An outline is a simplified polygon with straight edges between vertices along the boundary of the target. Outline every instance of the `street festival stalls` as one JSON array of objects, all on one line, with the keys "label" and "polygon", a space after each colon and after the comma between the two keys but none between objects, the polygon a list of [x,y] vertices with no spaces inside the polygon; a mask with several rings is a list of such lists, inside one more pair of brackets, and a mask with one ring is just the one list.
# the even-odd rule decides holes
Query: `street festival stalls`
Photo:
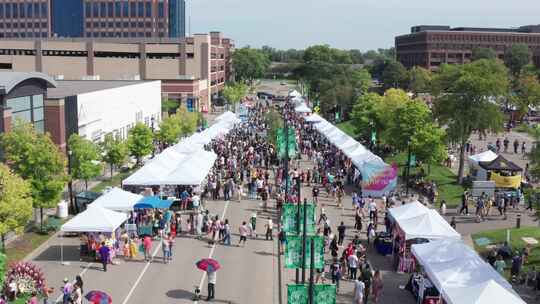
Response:
[{"label": "street festival stalls", "polygon": [[312,110],[307,106],[305,102],[302,101],[299,105],[295,107],[295,111],[298,113],[308,114],[312,112]]},{"label": "street festival stalls", "polygon": [[482,181],[487,181],[487,171],[478,164],[481,162],[490,162],[496,159],[498,155],[491,150],[487,150],[478,154],[472,155],[468,157],[470,174],[475,180]]},{"label": "street festival stalls", "polygon": [[313,127],[320,133],[325,136],[327,140],[344,153],[349,158],[356,168],[355,177],[361,175],[362,179],[361,186],[363,196],[380,197],[394,190],[397,184],[397,165],[388,165],[378,156],[374,154],[361,144],[332,124],[317,114],[313,114],[305,118],[305,121],[313,123]]},{"label": "street festival stalls", "polygon": [[517,304],[525,303],[513,290],[511,285],[472,249],[460,240],[446,239],[423,244],[412,245],[412,252],[423,269],[423,273],[414,273],[411,277],[407,286],[411,292],[420,299],[419,303],[425,303],[425,300],[431,299],[431,303],[443,302],[450,304],[490,304],[494,303]]},{"label": "street festival stalls", "polygon": [[296,97],[301,98],[302,95],[296,90],[294,90],[289,93],[289,97],[295,98]]},{"label": "street festival stalls", "polygon": [[129,212],[134,210],[133,206],[143,199],[143,195],[136,194],[126,191],[125,191],[120,188],[114,187],[94,201],[90,206],[99,206],[111,210],[123,212]]},{"label": "street festival stalls", "polygon": [[487,171],[487,179],[495,182],[496,188],[509,188],[516,189],[521,187],[521,174],[522,168],[510,161],[505,159],[501,154],[494,159],[490,161],[480,161],[479,166],[483,169]]},{"label": "street festival stalls", "polygon": [[118,238],[119,228],[128,218],[127,214],[106,209],[102,207],[91,204],[85,211],[75,216],[61,227],[61,261],[64,265],[63,257],[63,233],[79,233],[88,235],[88,243],[86,247],[81,243],[81,255],[88,253],[93,257],[97,257],[97,253],[101,245],[101,241],[105,241],[110,250],[110,258],[113,259],[119,249]]}]

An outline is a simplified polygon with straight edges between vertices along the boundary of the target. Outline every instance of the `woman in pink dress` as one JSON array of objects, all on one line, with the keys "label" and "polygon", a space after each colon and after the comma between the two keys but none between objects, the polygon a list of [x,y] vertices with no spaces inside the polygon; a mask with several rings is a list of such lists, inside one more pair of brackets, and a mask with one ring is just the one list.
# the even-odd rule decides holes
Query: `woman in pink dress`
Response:
[{"label": "woman in pink dress", "polygon": [[372,287],[373,297],[375,303],[378,303],[380,296],[382,292],[383,287],[383,283],[381,274],[379,270],[377,270],[374,275]]}]

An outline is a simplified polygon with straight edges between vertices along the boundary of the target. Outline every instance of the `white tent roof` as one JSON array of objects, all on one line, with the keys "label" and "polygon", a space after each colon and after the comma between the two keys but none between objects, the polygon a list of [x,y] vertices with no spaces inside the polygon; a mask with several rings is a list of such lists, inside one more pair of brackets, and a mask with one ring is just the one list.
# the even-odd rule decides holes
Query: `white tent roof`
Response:
[{"label": "white tent roof", "polygon": [[110,210],[121,211],[132,211],[135,204],[143,198],[143,196],[126,191],[119,188],[115,187],[101,196],[96,199],[91,205],[93,207],[97,206],[105,208]]},{"label": "white tent roof", "polygon": [[200,151],[189,156],[176,168],[167,176],[161,181],[160,185],[200,185],[204,180],[210,171],[215,162],[217,156],[215,153],[206,151]]},{"label": "white tent roof", "polygon": [[476,162],[476,163],[481,162],[488,162],[493,160],[497,158],[499,156],[498,155],[490,150],[486,150],[488,151],[485,151],[475,155],[469,156],[469,160]]},{"label": "white tent roof", "polygon": [[304,121],[311,122],[319,122],[323,120],[324,119],[317,114],[312,114],[304,118],[306,120]]},{"label": "white tent roof", "polygon": [[411,218],[398,221],[399,227],[404,231],[406,240],[418,238],[422,238],[430,240],[441,239],[460,239],[461,237],[439,214],[436,210],[429,210],[427,213]]},{"label": "white tent roof", "polygon": [[399,221],[408,219],[412,218],[428,213],[429,209],[425,206],[417,201],[415,201],[410,203],[389,209],[390,214],[395,221]]},{"label": "white tent roof", "polygon": [[[503,288],[513,293],[511,285],[472,249],[461,241],[455,240],[439,240],[427,243],[412,245],[412,252],[424,269],[435,286],[441,293],[444,299],[450,304],[473,303],[485,303],[483,302],[475,302],[476,296],[468,290],[472,286],[485,283],[491,280]],[[521,302],[499,302],[502,303],[523,303]],[[462,298],[465,294],[468,298]],[[481,293],[477,296],[483,297]]]},{"label": "white tent roof", "polygon": [[61,227],[61,232],[113,232],[127,220],[127,214],[106,209],[99,206],[92,206],[70,220]]},{"label": "white tent roof", "polygon": [[290,92],[289,95],[291,97],[301,97],[301,94],[296,90],[294,90]]},{"label": "white tent roof", "polygon": [[488,281],[472,286],[461,288],[452,288],[447,290],[447,293],[450,300],[448,304],[491,304],[495,303],[516,304],[525,304],[525,302],[517,295],[513,292],[503,287],[494,280],[488,280]]},{"label": "white tent roof", "polygon": [[305,104],[307,103],[302,102],[300,105],[295,108],[295,111],[299,113],[310,113],[313,111]]}]

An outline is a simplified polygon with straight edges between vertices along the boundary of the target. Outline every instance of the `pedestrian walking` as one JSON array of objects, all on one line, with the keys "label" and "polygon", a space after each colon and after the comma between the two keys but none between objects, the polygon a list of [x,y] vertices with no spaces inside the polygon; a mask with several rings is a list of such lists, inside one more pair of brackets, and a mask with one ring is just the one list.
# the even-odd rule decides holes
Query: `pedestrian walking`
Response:
[{"label": "pedestrian walking", "polygon": [[107,265],[109,260],[110,254],[110,250],[108,246],[107,247],[104,241],[103,243],[102,241],[101,246],[99,249],[100,259],[103,266],[103,271],[106,272],[107,272]]},{"label": "pedestrian walking", "polygon": [[72,282],[71,284],[66,276],[63,281],[64,284],[62,288],[62,303],[65,304],[70,304],[71,300],[71,294],[73,290],[73,287]]},{"label": "pedestrian walking", "polygon": [[151,236],[146,235],[143,239],[143,243],[144,255],[145,261],[149,261],[151,259],[151,255],[152,239],[149,237]]},{"label": "pedestrian walking", "polygon": [[238,245],[239,247],[243,242],[244,248],[247,240],[248,230],[248,228],[246,223],[245,220],[239,228],[240,239]]},{"label": "pedestrian walking", "polygon": [[209,301],[215,298],[215,287],[217,280],[217,273],[216,271],[210,272],[207,271],[208,285],[208,295],[206,301]]},{"label": "pedestrian walking", "polygon": [[357,275],[357,271],[359,260],[355,253],[351,254],[347,257],[349,272],[350,276],[349,279],[354,280],[356,280]]},{"label": "pedestrian walking", "polygon": [[337,229],[338,231],[338,242],[339,246],[341,246],[343,245],[344,237],[345,239],[346,225],[345,227],[343,220],[338,227]]},{"label": "pedestrian walking", "polygon": [[374,303],[378,303],[379,302],[383,287],[383,283],[382,276],[379,270],[376,270],[373,278],[373,282],[372,287],[373,297]]},{"label": "pedestrian walking", "polygon": [[272,219],[269,219],[266,225],[266,236],[265,234],[266,240],[273,240],[273,223]]},{"label": "pedestrian walking", "polygon": [[364,282],[361,281],[359,277],[354,283],[354,291],[353,304],[363,304],[364,302],[363,300],[365,291],[364,291],[366,287],[365,286]]},{"label": "pedestrian walking", "polygon": [[340,281],[342,277],[342,268],[337,258],[335,258],[333,263],[331,266],[331,270],[332,284],[335,284],[336,286],[336,291],[339,292],[340,286]]}]

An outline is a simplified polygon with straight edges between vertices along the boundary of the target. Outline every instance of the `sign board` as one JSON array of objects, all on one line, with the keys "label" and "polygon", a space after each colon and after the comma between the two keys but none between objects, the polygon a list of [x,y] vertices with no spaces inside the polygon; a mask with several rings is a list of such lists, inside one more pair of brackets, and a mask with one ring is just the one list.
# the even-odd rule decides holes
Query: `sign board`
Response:
[{"label": "sign board", "polygon": [[[302,268],[302,236],[297,236],[289,235],[286,237],[285,258],[285,267],[291,269]],[[309,269],[311,261],[311,240],[313,239],[315,243],[315,254],[314,267],[317,269],[324,269],[324,240],[323,236],[306,236],[306,243],[305,267]]]},{"label": "sign board", "polygon": [[[313,304],[336,304],[336,286],[333,284],[315,284],[313,291]],[[287,284],[287,304],[308,304],[309,296],[309,285],[299,284]]]}]

